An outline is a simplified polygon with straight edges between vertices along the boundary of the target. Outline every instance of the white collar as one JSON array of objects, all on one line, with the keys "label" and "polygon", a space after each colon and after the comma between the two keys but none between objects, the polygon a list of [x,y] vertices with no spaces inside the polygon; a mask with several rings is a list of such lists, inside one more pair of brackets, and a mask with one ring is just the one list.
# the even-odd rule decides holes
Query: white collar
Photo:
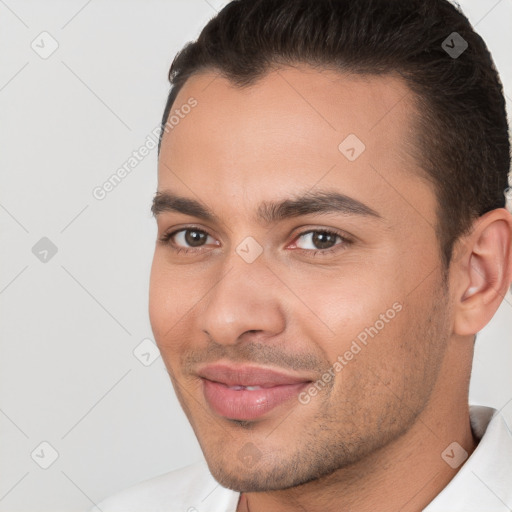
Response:
[{"label": "white collar", "polygon": [[512,433],[500,411],[485,406],[470,406],[470,419],[472,428],[475,435],[480,441],[475,450],[454,477],[438,496],[425,508],[423,512],[509,512],[512,508]]}]

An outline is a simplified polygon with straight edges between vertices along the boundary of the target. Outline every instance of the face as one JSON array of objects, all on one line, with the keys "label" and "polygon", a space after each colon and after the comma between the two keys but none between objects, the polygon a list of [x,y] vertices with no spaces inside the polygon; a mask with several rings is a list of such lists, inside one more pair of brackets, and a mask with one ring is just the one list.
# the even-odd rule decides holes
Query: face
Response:
[{"label": "face", "polygon": [[153,207],[159,225],[150,285],[150,317],[154,335],[181,404],[197,436],[213,475],[223,485],[243,492],[283,489],[325,476],[364,459],[408,431],[425,408],[435,386],[449,331],[449,310],[443,288],[440,252],[435,232],[436,202],[432,186],[423,178],[411,151],[415,115],[412,94],[398,78],[351,76],[303,67],[274,71],[250,87],[239,88],[212,72],[191,77],[178,95],[172,110],[178,112],[162,142],[159,166],[158,193]]}]

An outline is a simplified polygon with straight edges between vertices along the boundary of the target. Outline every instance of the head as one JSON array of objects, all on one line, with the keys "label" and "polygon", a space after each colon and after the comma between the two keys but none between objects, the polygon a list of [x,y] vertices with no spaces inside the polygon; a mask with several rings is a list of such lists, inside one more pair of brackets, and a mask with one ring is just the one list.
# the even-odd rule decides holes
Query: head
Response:
[{"label": "head", "polygon": [[[502,87],[486,46],[460,11],[445,0],[240,0],[229,3],[175,59],[170,70],[171,89],[163,118],[159,155],[159,184],[153,207],[159,231],[151,277],[150,314],[154,334],[176,391],[215,477],[226,486],[245,491],[281,489],[305,483],[358,463],[404,436],[419,419],[442,400],[455,404],[466,400],[474,335],[491,319],[510,283],[512,220],[504,206],[511,153]],[[265,394],[236,410],[237,394],[261,393],[257,390],[222,390],[216,382],[220,375],[224,380],[283,379],[288,383],[276,394]],[[460,44],[455,32],[469,45],[456,59],[447,49]]]}]

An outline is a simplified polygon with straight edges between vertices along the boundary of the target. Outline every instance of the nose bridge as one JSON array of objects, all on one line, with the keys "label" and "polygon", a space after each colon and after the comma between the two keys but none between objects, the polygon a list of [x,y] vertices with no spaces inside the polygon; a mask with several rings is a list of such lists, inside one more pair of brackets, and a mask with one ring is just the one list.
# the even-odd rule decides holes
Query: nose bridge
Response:
[{"label": "nose bridge", "polygon": [[283,315],[283,309],[280,304],[276,280],[261,256],[250,263],[234,251],[226,261],[219,279],[205,298],[205,305],[200,317],[200,327],[202,331],[206,331],[217,343],[226,344],[235,344],[243,333],[250,331],[263,331],[270,335],[278,333],[283,329],[285,322]]}]

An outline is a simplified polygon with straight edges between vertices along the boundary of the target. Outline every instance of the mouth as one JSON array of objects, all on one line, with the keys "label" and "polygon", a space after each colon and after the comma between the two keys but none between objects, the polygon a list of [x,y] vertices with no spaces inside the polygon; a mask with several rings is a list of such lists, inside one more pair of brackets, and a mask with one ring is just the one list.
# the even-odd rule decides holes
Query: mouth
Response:
[{"label": "mouth", "polygon": [[224,364],[216,364],[203,367],[198,373],[203,383],[203,393],[206,401],[213,412],[227,419],[248,421],[258,419],[278,407],[287,404],[313,381],[309,378],[285,373],[268,368],[244,365],[245,366],[236,366]]}]

